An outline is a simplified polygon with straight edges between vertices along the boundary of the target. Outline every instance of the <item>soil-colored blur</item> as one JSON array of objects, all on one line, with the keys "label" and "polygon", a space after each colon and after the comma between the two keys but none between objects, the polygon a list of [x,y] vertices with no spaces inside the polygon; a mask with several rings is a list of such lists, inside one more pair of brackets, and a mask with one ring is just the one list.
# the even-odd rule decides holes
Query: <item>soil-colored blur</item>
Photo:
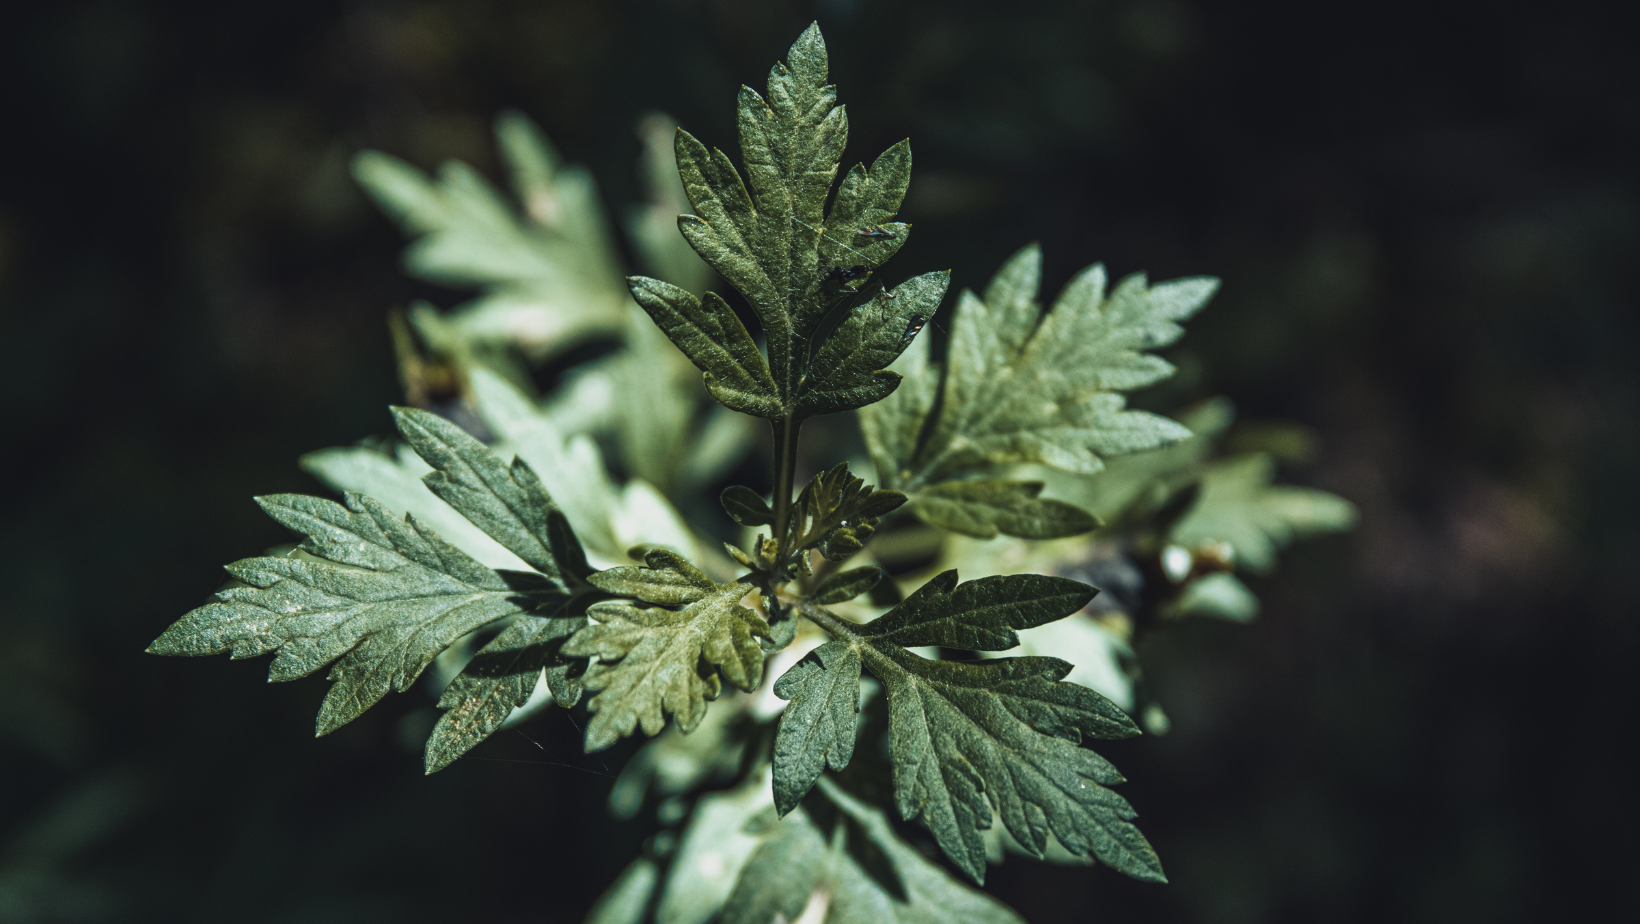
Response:
[{"label": "soil-colored blur", "polygon": [[1631,772],[1617,759],[1635,689],[1640,283],[1639,93],[1631,5],[1132,0],[1047,4],[893,0],[545,0],[205,3],[103,0],[14,8],[1,37],[7,119],[0,226],[6,496],[0,554],[0,919],[7,921],[576,921],[646,833],[603,815],[610,774],[630,749],[583,757],[571,718],[556,710],[425,779],[418,750],[434,715],[424,692],[393,696],[333,736],[311,738],[322,679],[267,686],[264,663],[145,657],[144,645],[223,580],[220,565],[286,539],[250,495],[319,489],[293,463],[300,452],[391,431],[385,405],[399,398],[384,311],[417,296],[448,306],[462,297],[399,274],[400,236],[350,184],[350,153],[373,146],[429,167],[453,156],[493,171],[488,119],[509,105],[535,116],[569,158],[592,166],[614,216],[637,200],[635,120],[663,109],[709,143],[733,148],[733,100],[818,15],[852,124],[851,163],[910,135],[917,166],[904,218],[917,226],[897,272],[953,267],[956,286],[977,286],[1022,243],[1043,242],[1051,290],[1094,259],[1157,279],[1210,272],[1225,288],[1173,353],[1182,375],[1150,407],[1226,392],[1248,418],[1293,418],[1313,428],[1321,450],[1285,476],[1345,495],[1364,513],[1356,534],[1298,546],[1258,589],[1266,610],[1251,627],[1193,622],[1147,644],[1142,655],[1174,730],[1107,747],[1173,882],[1164,887],[1013,858],[991,873],[990,888],[1037,924],[1056,922],[1519,921],[1634,915]]}]

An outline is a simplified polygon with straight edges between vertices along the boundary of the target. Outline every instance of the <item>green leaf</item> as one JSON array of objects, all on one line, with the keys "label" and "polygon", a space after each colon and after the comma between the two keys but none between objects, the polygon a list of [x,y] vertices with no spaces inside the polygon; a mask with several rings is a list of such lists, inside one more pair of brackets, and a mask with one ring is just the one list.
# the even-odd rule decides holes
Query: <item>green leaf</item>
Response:
[{"label": "green leaf", "polygon": [[299,549],[324,561],[289,557],[244,559],[227,567],[246,586],[220,591],[214,601],[185,615],[150,646],[149,652],[170,655],[207,655],[231,651],[236,659],[276,651],[269,680],[283,681],[305,676],[334,661],[329,677],[334,682],[321,708],[316,729],[321,736],[352,720],[390,691],[408,690],[435,656],[464,635],[507,616],[551,606],[566,596],[562,588],[536,574],[504,576],[481,565],[408,516],[402,522],[373,500],[350,493],[345,507],[324,499],[282,494],[257,499],[272,518],[307,537]]},{"label": "green leaf", "polygon": [[723,906],[748,860],[766,838],[776,820],[765,775],[758,773],[731,791],[706,795],[698,800],[670,868],[655,914],[656,924],[707,924]]},{"label": "green leaf", "polygon": [[924,521],[960,533],[982,539],[994,538],[998,533],[1032,539],[1051,539],[1077,535],[1091,531],[1099,522],[1080,508],[1055,500],[1037,498],[1043,488],[1043,482],[1019,482],[995,480],[942,482],[919,492],[913,497],[911,509]]},{"label": "green leaf", "polygon": [[1317,489],[1273,485],[1276,465],[1267,454],[1253,454],[1215,462],[1203,476],[1198,500],[1172,528],[1171,541],[1193,549],[1217,541],[1232,545],[1237,565],[1257,574],[1267,573],[1275,566],[1277,552],[1298,538],[1352,529],[1358,512],[1351,502]]},{"label": "green leaf", "polygon": [[490,537],[430,491],[421,479],[433,470],[409,446],[399,443],[390,453],[364,446],[334,447],[304,454],[299,461],[302,469],[339,494],[354,493],[368,496],[398,516],[409,515],[484,565],[495,569],[522,570],[528,567],[521,559]]},{"label": "green leaf", "polygon": [[825,835],[806,812],[794,811],[769,834],[745,866],[719,920],[724,924],[765,924],[778,920],[799,921],[807,908],[821,910],[827,924],[1025,924],[1018,915],[994,899],[959,882],[896,835],[883,813],[848,795],[829,780],[821,780],[820,787],[840,812],[829,846]]},{"label": "green leaf", "polygon": [[1173,616],[1201,615],[1241,623],[1250,622],[1259,612],[1259,601],[1252,591],[1232,574],[1220,572],[1203,576],[1188,584],[1178,598],[1167,606],[1166,615]]},{"label": "green leaf", "polygon": [[514,710],[529,700],[546,670],[550,689],[558,703],[568,709],[580,698],[579,680],[570,676],[571,663],[557,654],[563,640],[586,624],[585,611],[590,596],[585,594],[562,599],[556,606],[539,613],[522,615],[482,648],[445,689],[437,705],[444,711],[427,742],[424,761],[427,774],[444,768],[500,728]]},{"label": "green leaf", "polygon": [[920,337],[915,339],[887,370],[901,376],[899,387],[881,401],[860,408],[858,413],[861,429],[871,458],[876,466],[878,479],[885,488],[896,488],[909,481],[914,475],[909,469],[895,468],[903,461],[908,463],[915,457],[938,395],[940,375],[939,367],[929,362],[929,339]]},{"label": "green leaf", "polygon": [[781,398],[768,366],[748,331],[723,299],[710,291],[702,301],[683,289],[655,279],[633,275],[628,280],[633,297],[661,329],[704,374],[707,390],[726,407],[756,416],[777,419],[782,416]]},{"label": "green leaf", "polygon": [[585,168],[562,166],[539,129],[518,113],[505,113],[497,120],[496,135],[503,161],[512,177],[517,203],[513,204],[467,164],[448,162],[433,179],[399,159],[368,150],[354,158],[353,175],[378,206],[414,240],[403,255],[407,271],[420,278],[455,287],[481,287],[482,295],[442,317],[428,310],[415,323],[442,350],[462,354],[481,351],[487,359],[501,358],[500,349],[513,348],[538,359],[588,336],[617,331],[629,305],[620,278],[619,264],[595,184]]},{"label": "green leaf", "polygon": [[774,747],[773,768],[773,789],[777,811],[783,816],[792,811],[820,777],[826,766],[838,771],[846,768],[854,749],[859,708],[860,653],[844,642],[832,641],[815,649],[780,677],[774,688],[775,695],[790,701],[782,716]]},{"label": "green leaf", "polygon": [[816,475],[800,494],[795,504],[791,525],[794,551],[818,547],[827,559],[838,561],[859,550],[874,531],[881,517],[903,505],[907,498],[899,492],[875,489],[849,473],[846,461],[827,472]]},{"label": "green leaf", "polygon": [[[761,684],[764,654],[756,639],[770,637],[770,628],[760,615],[739,603],[753,588],[746,584],[719,585],[674,554],[656,549],[646,555],[647,568],[617,568],[592,576],[599,588],[663,606],[643,607],[619,603],[598,603],[587,612],[598,623],[579,630],[561,649],[565,655],[600,658],[585,674],[581,683],[596,694],[587,704],[594,715],[585,732],[588,752],[604,749],[641,726],[646,736],[660,733],[668,714],[675,716],[681,732],[693,731],[719,690],[718,670],[734,686],[749,692]],[[663,605],[684,605],[679,611]]]},{"label": "green leaf", "polygon": [[[1074,855],[1091,856],[1133,877],[1156,881],[1164,880],[1156,854],[1131,822],[1133,809],[1109,788],[1123,779],[1101,756],[1078,746],[1083,737],[1120,738],[1139,733],[1122,709],[1091,689],[1062,681],[1073,665],[1054,657],[1029,657],[973,662],[930,661],[908,652],[904,646],[936,645],[977,650],[1011,648],[1019,642],[1015,630],[1044,624],[1082,609],[1095,591],[1072,580],[1034,575],[997,576],[957,585],[955,572],[945,572],[878,619],[857,628],[828,617],[823,624],[884,685],[887,695],[896,805],[905,819],[923,818],[946,854],[973,880],[982,883],[987,853],[981,832],[991,826],[993,805],[1013,838],[1032,856],[1042,857],[1050,834]],[[787,778],[798,782],[812,768],[813,754],[804,750],[804,762],[788,758]],[[791,682],[809,688],[816,667],[813,663]]]},{"label": "green leaf", "polygon": [[906,647],[937,646],[970,650],[1004,650],[1019,644],[1015,629],[1028,629],[1064,618],[1086,606],[1098,591],[1083,583],[1064,578],[1032,574],[994,575],[958,584],[956,570],[948,570],[931,579],[899,605],[859,630],[864,637]]},{"label": "green leaf", "polygon": [[773,524],[773,514],[768,504],[760,494],[744,486],[734,485],[725,489],[719,497],[724,509],[731,518],[740,525],[753,528]]},{"label": "green leaf", "polygon": [[831,313],[858,299],[873,272],[906,242],[910,226],[892,222],[910,181],[910,145],[902,141],[880,155],[869,170],[862,165],[850,170],[827,213],[826,204],[847,138],[847,119],[827,78],[827,54],[818,26],[810,26],[792,46],[786,62],[773,67],[764,96],[745,86],[739,96],[738,123],[746,180],[722,151],[709,149],[687,132],[678,131],[675,152],[681,180],[696,214],[679,217],[680,232],[701,257],[746,297],[765,330],[769,365],[782,415],[750,410],[765,416],[810,416],[859,406],[891,393],[898,378],[882,371],[913,338],[906,334],[933,314],[945,287],[944,275],[919,277],[850,311],[838,324],[810,366],[811,345]]},{"label": "green leaf", "polygon": [[642,268],[647,273],[691,291],[703,291],[713,274],[678,232],[677,216],[689,210],[690,205],[680,180],[673,148],[677,124],[671,117],[658,113],[649,113],[639,119],[638,133],[644,145],[639,167],[645,193],[645,204],[631,215],[626,227]]},{"label": "green leaf", "polygon": [[658,881],[658,870],[655,862],[644,856],[632,862],[598,899],[584,920],[584,924],[639,924],[643,921]]},{"label": "green leaf", "polygon": [[986,852],[980,830],[991,826],[993,802],[1009,832],[1032,856],[1041,857],[1049,831],[1073,854],[1090,855],[1125,874],[1149,881],[1166,881],[1155,853],[1130,820],[1136,815],[1125,799],[1106,788],[1124,779],[1100,756],[1076,745],[1083,734],[1098,738],[1125,737],[1139,733],[1125,713],[1093,690],[1060,681],[1073,666],[1056,658],[1018,658],[969,663],[928,661],[891,645],[866,648],[865,663],[884,682],[890,709],[890,747],[895,770],[895,801],[903,817],[924,819],[949,857],[976,882],[983,882]]},{"label": "green leaf", "polygon": [[403,436],[424,460],[436,470],[423,478],[430,490],[536,570],[569,581],[581,581],[591,572],[580,544],[562,513],[554,503],[529,465],[518,458],[508,467],[485,446],[450,421],[429,412],[412,408],[393,408],[394,417]]},{"label": "green leaf", "polygon": [[1104,458],[1157,447],[1188,437],[1188,431],[1173,421],[1145,412],[1126,410],[1123,392],[1147,386],[1171,375],[1173,366],[1146,351],[1169,345],[1182,335],[1181,321],[1196,313],[1218,286],[1214,279],[1184,279],[1149,287],[1141,274],[1126,278],[1107,297],[1103,266],[1090,267],[1071,281],[1045,316],[1033,302],[1039,286],[1041,255],[1034,244],[1013,257],[994,278],[983,300],[966,291],[958,298],[943,378],[944,394],[927,439],[912,442],[899,422],[891,428],[900,435],[888,440],[882,422],[875,422],[874,460],[879,471],[894,473],[896,486],[911,489],[993,465],[1034,462],[1085,473],[1099,472]]},{"label": "green leaf", "polygon": [[645,567],[622,566],[596,573],[588,579],[592,585],[613,595],[630,597],[654,604],[670,606],[683,605],[702,601],[722,589],[705,574],[677,554],[665,549],[650,549],[644,553]]},{"label": "green leaf", "polygon": [[862,305],[854,306],[824,342],[800,388],[798,410],[805,417],[858,408],[882,400],[895,390],[901,378],[895,373],[886,371],[937,310],[949,282],[949,271],[928,273],[908,280],[890,291],[879,291]]},{"label": "green leaf", "polygon": [[886,577],[886,572],[874,565],[841,572],[831,575],[816,588],[813,595],[815,602],[825,606],[844,602],[871,591]]}]

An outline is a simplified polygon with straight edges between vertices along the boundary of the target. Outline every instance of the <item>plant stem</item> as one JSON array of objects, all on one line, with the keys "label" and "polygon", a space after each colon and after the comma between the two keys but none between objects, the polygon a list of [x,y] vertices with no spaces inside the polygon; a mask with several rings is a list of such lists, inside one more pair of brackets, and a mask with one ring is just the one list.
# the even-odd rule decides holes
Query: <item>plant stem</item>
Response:
[{"label": "plant stem", "polygon": [[856,638],[859,634],[853,624],[844,620],[810,600],[804,599],[797,602],[796,606],[800,614],[822,628],[835,639],[842,640]]},{"label": "plant stem", "polygon": [[789,413],[783,420],[771,421],[775,460],[776,480],[774,491],[774,539],[777,544],[776,573],[775,578],[781,582],[789,578],[786,572],[790,538],[790,524],[797,457],[798,434],[802,423],[794,414]]}]

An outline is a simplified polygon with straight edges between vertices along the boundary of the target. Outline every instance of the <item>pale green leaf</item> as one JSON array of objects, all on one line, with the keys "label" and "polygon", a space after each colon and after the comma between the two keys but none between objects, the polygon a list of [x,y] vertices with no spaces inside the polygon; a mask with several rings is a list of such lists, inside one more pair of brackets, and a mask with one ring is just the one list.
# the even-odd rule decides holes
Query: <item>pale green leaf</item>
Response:
[{"label": "pale green leaf", "polygon": [[497,120],[497,140],[520,203],[515,207],[465,163],[446,163],[435,180],[396,158],[367,150],[354,159],[354,175],[366,192],[415,240],[405,252],[405,268],[416,276],[454,287],[481,287],[482,297],[457,308],[442,320],[458,342],[460,352],[485,351],[488,345],[514,346],[537,358],[593,333],[613,331],[620,325],[627,301],[619,281],[619,265],[595,185],[584,168],[562,167],[539,130],[518,113],[506,113]]},{"label": "pale green leaf", "polygon": [[688,211],[690,205],[680,180],[673,148],[677,125],[671,117],[658,113],[649,113],[641,118],[637,128],[643,147],[640,162],[640,176],[645,192],[645,204],[631,215],[626,226],[641,266],[646,273],[693,292],[704,291],[711,277],[711,271],[682,237],[677,227],[677,216]]},{"label": "pale green leaf", "polygon": [[483,564],[491,568],[521,570],[528,567],[520,558],[490,537],[430,491],[422,479],[433,470],[407,445],[399,444],[390,453],[361,446],[331,448],[308,453],[300,457],[301,468],[338,493],[354,493],[368,496],[398,516],[410,515]]},{"label": "pale green leaf", "polygon": [[681,838],[656,910],[655,924],[705,924],[718,913],[731,893],[745,865],[764,840],[775,822],[767,775],[760,772],[732,791],[703,796],[696,804],[688,827]]},{"label": "pale green leaf", "polygon": [[1198,615],[1244,623],[1255,618],[1259,610],[1259,601],[1252,591],[1232,574],[1221,572],[1206,575],[1190,582],[1176,600],[1167,607],[1167,614],[1174,616]]},{"label": "pale green leaf", "polygon": [[640,857],[629,864],[617,879],[598,899],[584,920],[584,924],[641,924],[645,917],[652,896],[658,883],[658,870],[655,862],[647,857]]},{"label": "pale green leaf", "polygon": [[913,496],[910,509],[926,522],[976,538],[991,538],[1000,533],[1029,539],[1054,539],[1086,533],[1098,526],[1098,521],[1081,509],[1061,501],[1039,498],[1044,483],[994,480],[944,482],[930,486]]},{"label": "pale green leaf", "polygon": [[588,752],[604,749],[640,726],[650,737],[662,731],[667,714],[675,716],[681,732],[693,731],[719,690],[718,672],[734,686],[750,692],[761,683],[764,653],[756,638],[769,638],[771,629],[761,616],[739,602],[753,589],[747,584],[718,585],[675,554],[654,549],[645,556],[648,567],[615,569],[592,576],[601,589],[652,603],[684,606],[679,610],[611,602],[594,605],[588,614],[598,622],[579,630],[561,649],[565,655],[600,658],[581,679],[587,689],[595,692],[587,707],[594,714],[585,734]]},{"label": "pale green leaf", "polygon": [[830,840],[804,811],[794,811],[769,834],[746,865],[720,919],[723,924],[768,924],[777,920],[800,921],[806,909],[821,911],[827,924],[1024,924],[1023,919],[994,899],[959,882],[896,835],[883,813],[852,797],[824,778],[819,785],[840,812]]},{"label": "pale green leaf", "polygon": [[1172,373],[1171,365],[1147,351],[1170,345],[1183,334],[1179,323],[1198,311],[1218,285],[1211,279],[1185,279],[1149,287],[1142,275],[1130,276],[1107,295],[1103,266],[1093,266],[1072,280],[1046,315],[1034,303],[1040,275],[1040,255],[1033,244],[1009,261],[991,283],[985,301],[965,291],[957,303],[943,379],[945,392],[927,438],[916,441],[913,456],[901,455],[912,442],[903,437],[885,441],[880,423],[873,457],[879,470],[896,473],[895,485],[911,489],[995,464],[1040,463],[1087,474],[1101,470],[1104,458],[1157,447],[1188,437],[1189,431],[1173,421],[1146,412],[1126,410],[1124,392],[1154,384]]},{"label": "pale green leaf", "polygon": [[369,498],[348,494],[346,507],[327,500],[297,495],[274,495],[257,501],[275,520],[307,537],[299,548],[325,562],[292,557],[244,559],[227,567],[245,585],[218,592],[216,600],[187,614],[150,645],[149,652],[173,655],[207,655],[230,651],[237,659],[276,651],[269,680],[280,681],[303,677],[334,661],[329,677],[334,682],[318,714],[318,734],[325,734],[352,720],[390,691],[405,691],[440,652],[468,633],[503,618],[553,604],[564,596],[563,590],[539,575],[502,576],[473,560],[409,517],[401,521]]},{"label": "pale green leaf", "polygon": [[880,484],[887,488],[897,488],[914,477],[909,469],[898,468],[902,461],[909,463],[916,455],[923,432],[938,395],[940,374],[939,367],[929,362],[929,337],[916,337],[886,370],[902,377],[899,386],[881,401],[860,408],[858,412],[861,429]]},{"label": "pale green leaf", "polygon": [[1357,510],[1349,501],[1316,489],[1274,485],[1275,464],[1267,454],[1254,454],[1217,461],[1203,476],[1199,497],[1171,531],[1171,540],[1188,548],[1223,541],[1234,548],[1236,565],[1254,573],[1266,573],[1275,566],[1277,552],[1298,538],[1351,529],[1357,519]]}]

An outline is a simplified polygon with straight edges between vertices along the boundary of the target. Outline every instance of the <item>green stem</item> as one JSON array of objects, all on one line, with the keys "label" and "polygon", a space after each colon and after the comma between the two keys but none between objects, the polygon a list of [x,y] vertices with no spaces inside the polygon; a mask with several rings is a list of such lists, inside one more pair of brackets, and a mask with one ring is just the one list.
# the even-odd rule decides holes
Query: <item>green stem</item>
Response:
[{"label": "green stem", "polygon": [[822,628],[835,639],[842,640],[857,638],[859,634],[855,625],[844,620],[810,600],[804,599],[797,602],[796,606],[800,614]]},{"label": "green stem", "polygon": [[771,421],[775,455],[776,481],[774,492],[774,538],[777,544],[776,579],[783,581],[788,577],[786,571],[790,542],[790,525],[797,456],[798,435],[802,422],[794,415],[789,413],[784,419]]}]

